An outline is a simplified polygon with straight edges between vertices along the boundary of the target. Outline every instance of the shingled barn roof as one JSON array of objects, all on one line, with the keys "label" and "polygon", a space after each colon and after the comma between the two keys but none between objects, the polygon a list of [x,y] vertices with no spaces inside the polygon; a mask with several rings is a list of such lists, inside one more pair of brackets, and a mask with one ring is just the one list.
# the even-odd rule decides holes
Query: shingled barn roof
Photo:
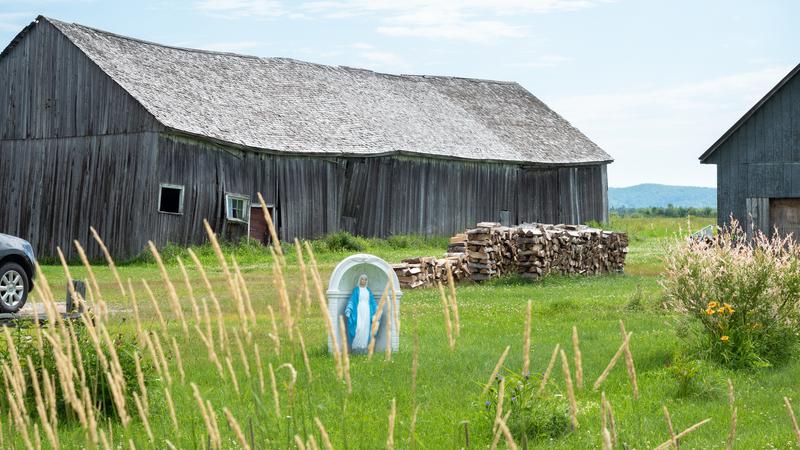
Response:
[{"label": "shingled barn roof", "polygon": [[335,67],[282,58],[264,58],[165,46],[39,16],[37,20],[50,22],[165,126],[180,132],[265,151],[305,154],[369,156],[395,154],[412,154],[454,159],[506,161],[527,164],[586,164],[609,162],[613,159],[577,129],[517,83],[435,76],[393,75],[346,67]]}]

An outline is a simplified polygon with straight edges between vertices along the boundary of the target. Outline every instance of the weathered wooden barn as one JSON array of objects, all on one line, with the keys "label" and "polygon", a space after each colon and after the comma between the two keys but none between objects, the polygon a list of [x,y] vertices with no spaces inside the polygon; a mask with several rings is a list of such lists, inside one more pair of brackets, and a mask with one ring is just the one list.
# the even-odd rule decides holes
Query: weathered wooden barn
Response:
[{"label": "weathered wooden barn", "polygon": [[[413,233],[448,235],[484,219],[512,223],[533,221],[573,223],[607,219],[607,165],[613,159],[573,126],[516,83],[450,77],[393,75],[345,67],[334,67],[281,58],[261,58],[164,46],[40,16],[17,36],[0,55],[0,196],[5,203],[0,212],[0,231],[28,238],[41,256],[53,255],[57,246],[69,249],[73,238],[88,243],[90,224],[100,231],[116,257],[125,258],[141,252],[147,242],[189,244],[205,241],[202,220],[207,217],[213,228],[228,238],[265,237],[263,215],[253,208],[257,192],[262,192],[275,216],[281,239],[306,238],[342,230],[371,237]],[[98,249],[89,244],[89,253],[96,257]]]},{"label": "weathered wooden barn", "polygon": [[703,164],[717,164],[718,224],[728,224],[732,216],[748,231],[752,228],[771,234],[776,228],[782,234],[792,233],[800,237],[800,78],[798,65],[758,102],[707,150],[699,159]]}]

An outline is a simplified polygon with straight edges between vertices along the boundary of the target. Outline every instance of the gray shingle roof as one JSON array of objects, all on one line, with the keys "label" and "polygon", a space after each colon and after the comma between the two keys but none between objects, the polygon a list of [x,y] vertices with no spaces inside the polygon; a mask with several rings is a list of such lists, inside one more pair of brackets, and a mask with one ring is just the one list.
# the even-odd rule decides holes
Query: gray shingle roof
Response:
[{"label": "gray shingle roof", "polygon": [[517,83],[435,76],[391,75],[365,70],[321,65],[283,58],[262,58],[165,46],[46,18],[40,19],[49,21],[137,100],[165,126],[179,131],[253,148],[279,152],[340,155],[420,154],[448,158],[547,164],[582,164],[612,161],[611,157],[578,130]]}]

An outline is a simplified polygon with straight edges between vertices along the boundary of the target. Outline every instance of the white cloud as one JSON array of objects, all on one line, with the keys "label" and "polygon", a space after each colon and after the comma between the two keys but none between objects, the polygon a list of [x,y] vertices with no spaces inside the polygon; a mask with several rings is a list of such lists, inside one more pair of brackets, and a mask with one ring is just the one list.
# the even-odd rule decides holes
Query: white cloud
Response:
[{"label": "white cloud", "polygon": [[487,42],[499,39],[519,37],[529,34],[526,28],[509,22],[509,17],[527,14],[537,14],[585,9],[611,0],[377,0],[354,0],[308,1],[298,5],[279,0],[194,0],[194,8],[208,14],[228,19],[251,18],[272,19],[278,17],[294,19],[339,19],[357,16],[374,16],[377,20],[376,31],[384,35],[395,36],[445,39],[475,42]]},{"label": "white cloud", "polygon": [[381,34],[392,36],[432,38],[438,38],[476,42],[482,42],[491,41],[502,38],[519,37],[525,36],[527,32],[522,28],[499,21],[492,21],[451,20],[440,23],[388,26],[380,26],[375,30]]},{"label": "white cloud", "polygon": [[791,67],[771,67],[765,69],[734,74],[692,83],[646,89],[632,89],[620,92],[574,96],[556,99],[549,104],[616,159],[609,169],[609,183],[614,187],[646,182],[658,182],[693,185],[715,185],[715,166],[700,165],[698,157],[781,79]]},{"label": "white cloud", "polygon": [[494,1],[478,0],[340,0],[307,2],[301,7],[309,13],[325,18],[338,18],[362,15],[372,15],[380,18],[376,31],[382,34],[396,36],[446,39],[476,42],[487,42],[499,39],[526,36],[528,32],[527,28],[507,22],[507,17],[527,14],[577,10],[591,7],[603,0],[498,0]]},{"label": "white cloud", "polygon": [[310,11],[327,12],[336,10],[349,13],[354,15],[372,12],[405,12],[423,10],[438,9],[464,11],[493,11],[500,14],[544,13],[585,9],[600,3],[608,3],[608,1],[598,0],[334,0],[332,1],[312,1],[304,3],[302,7]]},{"label": "white cloud", "polygon": [[268,19],[275,18],[286,14],[286,10],[280,1],[276,0],[201,0],[194,3],[195,9],[214,16],[229,19],[251,18]]},{"label": "white cloud", "polygon": [[541,55],[530,60],[519,62],[515,62],[506,64],[507,67],[520,68],[550,68],[557,67],[569,62],[573,61],[573,58],[557,55]]}]

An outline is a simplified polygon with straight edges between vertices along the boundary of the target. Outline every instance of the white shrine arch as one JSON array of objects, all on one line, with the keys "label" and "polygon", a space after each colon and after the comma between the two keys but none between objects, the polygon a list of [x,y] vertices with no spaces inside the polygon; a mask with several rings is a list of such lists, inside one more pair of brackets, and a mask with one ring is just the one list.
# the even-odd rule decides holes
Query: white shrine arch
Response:
[{"label": "white shrine arch", "polygon": [[[399,323],[400,300],[403,294],[401,290],[398,278],[391,266],[384,260],[376,256],[368,254],[356,254],[346,258],[337,265],[331,276],[327,292],[328,312],[335,329],[339,348],[342,348],[343,338],[339,331],[339,317],[343,315],[349,298],[361,274],[366,274],[369,280],[369,287],[375,297],[376,302],[380,303],[381,296],[388,285],[393,286],[395,294],[395,301],[392,305],[392,288],[389,289],[375,340],[375,352],[385,351],[388,341],[391,346],[391,351],[397,352],[399,348],[399,324],[392,322],[392,318],[396,318]],[[332,342],[329,335],[328,344],[328,351],[332,353]]]}]

